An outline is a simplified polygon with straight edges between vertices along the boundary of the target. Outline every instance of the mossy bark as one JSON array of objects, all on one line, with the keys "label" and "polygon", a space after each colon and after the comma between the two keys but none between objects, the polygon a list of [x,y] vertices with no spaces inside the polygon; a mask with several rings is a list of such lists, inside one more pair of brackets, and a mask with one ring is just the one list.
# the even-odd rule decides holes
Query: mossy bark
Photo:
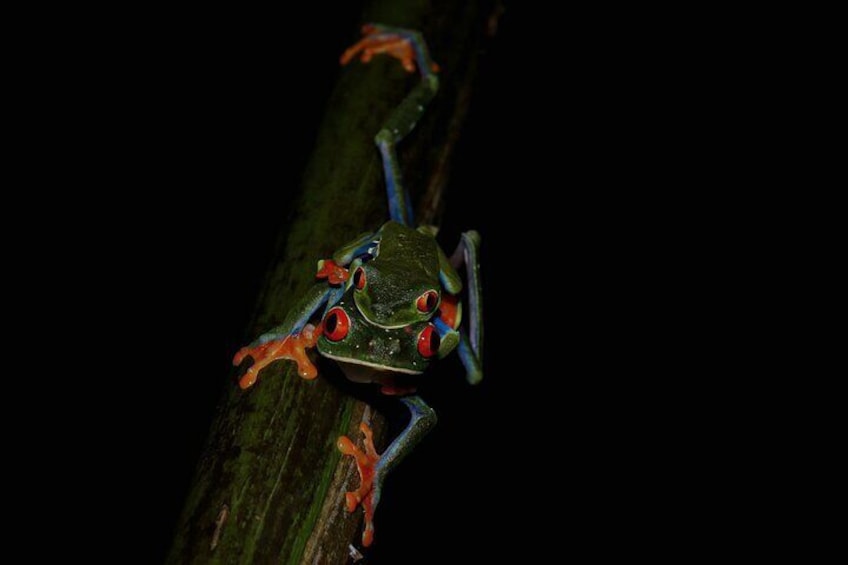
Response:
[{"label": "mossy bark", "polygon": [[[234,383],[224,395],[178,525],[167,563],[346,563],[351,542],[358,547],[361,510],[349,515],[344,509],[344,493],[359,484],[351,458],[341,458],[335,443],[340,434],[358,438],[358,423],[369,414],[379,435],[383,423],[378,415],[324,380],[303,381],[289,362],[266,367],[255,387],[243,392]],[[292,303],[312,284],[317,259],[329,257],[333,250],[363,231],[376,229],[388,216],[380,160],[372,139],[385,119],[415,83],[417,75],[407,75],[395,60],[380,56],[367,65],[354,64],[340,71],[303,180],[293,222],[283,227],[278,254],[270,270],[249,335],[251,339],[281,322]],[[418,205],[419,221],[434,222],[438,214],[441,190],[445,185],[450,155],[464,115],[491,4],[487,2],[396,0],[371,3],[362,20],[422,30],[440,69],[441,90],[414,132],[401,144],[400,157],[406,181]]]}]

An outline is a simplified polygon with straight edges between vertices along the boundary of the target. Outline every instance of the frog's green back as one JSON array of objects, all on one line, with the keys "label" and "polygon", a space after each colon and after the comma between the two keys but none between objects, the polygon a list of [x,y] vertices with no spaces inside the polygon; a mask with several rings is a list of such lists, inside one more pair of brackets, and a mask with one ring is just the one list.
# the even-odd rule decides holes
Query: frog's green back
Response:
[{"label": "frog's green back", "polygon": [[419,279],[418,283],[436,285],[439,277],[438,249],[435,239],[431,236],[393,221],[387,221],[380,230],[380,243],[378,256],[373,262],[383,270],[388,270],[400,273],[404,273],[407,278]]}]

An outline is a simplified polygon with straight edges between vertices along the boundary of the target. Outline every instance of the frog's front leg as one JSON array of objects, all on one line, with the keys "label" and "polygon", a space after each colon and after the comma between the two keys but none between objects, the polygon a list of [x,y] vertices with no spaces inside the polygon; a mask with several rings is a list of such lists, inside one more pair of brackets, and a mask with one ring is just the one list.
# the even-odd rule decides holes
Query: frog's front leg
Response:
[{"label": "frog's front leg", "polygon": [[[330,285],[342,285],[342,289],[350,277],[350,266],[357,259],[361,260],[368,255],[373,255],[379,243],[379,233],[365,232],[352,241],[339,248],[333,255],[331,259],[326,259],[318,261],[318,270],[315,278],[326,279]],[[333,301],[330,300],[332,306]]]},{"label": "frog's front leg", "polygon": [[248,355],[254,359],[254,364],[246,370],[239,383],[242,389],[248,388],[255,383],[261,370],[275,360],[293,360],[297,363],[300,376],[310,380],[317,376],[317,370],[306,354],[306,349],[314,347],[322,332],[321,323],[316,327],[308,324],[309,320],[336,290],[325,283],[315,283],[306,294],[292,309],[281,324],[258,338],[251,344],[240,349],[234,357],[233,364],[238,367]]},{"label": "frog's front leg", "polygon": [[370,546],[374,536],[374,513],[380,500],[383,483],[388,472],[401,461],[426,434],[430,431],[437,421],[436,413],[418,396],[411,396],[400,399],[410,411],[410,421],[406,427],[390,445],[383,454],[378,454],[374,446],[371,428],[365,422],[359,425],[364,437],[364,450],[360,449],[346,436],[339,437],[338,448],[345,455],[354,457],[361,480],[359,488],[346,494],[347,509],[351,512],[361,503],[365,516],[365,526],[362,539],[363,546]]}]

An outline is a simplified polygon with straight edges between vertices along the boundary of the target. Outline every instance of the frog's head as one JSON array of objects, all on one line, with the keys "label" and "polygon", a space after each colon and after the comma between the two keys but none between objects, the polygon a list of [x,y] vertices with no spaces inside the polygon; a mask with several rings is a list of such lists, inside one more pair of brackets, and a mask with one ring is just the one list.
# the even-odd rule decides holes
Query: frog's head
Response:
[{"label": "frog's head", "polygon": [[415,272],[407,267],[403,269],[394,269],[378,260],[358,265],[352,277],[353,296],[358,310],[370,323],[385,329],[395,329],[431,319],[440,304],[441,292],[437,273]]},{"label": "frog's head", "polygon": [[[349,290],[339,302],[325,313],[322,324],[323,332],[317,343],[317,347],[320,353],[345,365],[360,366],[360,373],[389,372],[414,375],[422,373],[438,354],[440,346],[439,335],[434,325],[428,322],[418,322],[399,328],[382,328],[369,323],[358,310]],[[360,380],[351,376],[351,371],[344,369],[351,379]]]}]

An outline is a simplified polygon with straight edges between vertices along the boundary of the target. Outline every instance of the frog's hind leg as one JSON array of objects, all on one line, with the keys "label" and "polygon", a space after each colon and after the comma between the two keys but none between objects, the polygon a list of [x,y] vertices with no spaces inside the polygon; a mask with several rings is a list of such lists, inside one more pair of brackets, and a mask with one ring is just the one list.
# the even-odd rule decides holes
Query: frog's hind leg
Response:
[{"label": "frog's hind leg", "polygon": [[481,239],[479,233],[473,230],[462,234],[461,241],[450,260],[452,268],[459,269],[464,265],[466,269],[468,285],[468,331],[461,329],[458,353],[467,373],[467,379],[470,384],[478,384],[482,379],[483,311],[481,283],[479,273],[479,259],[478,255]]},{"label": "frog's hind leg", "polygon": [[410,411],[410,421],[404,430],[396,437],[383,454],[378,454],[374,446],[370,426],[364,423],[359,425],[364,437],[364,450],[360,449],[346,436],[339,437],[338,448],[344,454],[354,457],[360,476],[360,486],[357,490],[347,493],[346,498],[347,509],[351,512],[361,503],[365,514],[365,527],[362,539],[363,546],[370,546],[373,540],[374,532],[373,515],[380,500],[383,483],[388,472],[398,464],[421,440],[433,427],[437,421],[436,413],[419,396],[411,396],[400,399]]},{"label": "frog's hind leg", "polygon": [[376,54],[385,54],[399,59],[408,72],[419,70],[422,80],[392,113],[374,139],[380,152],[386,181],[390,219],[411,227],[414,222],[412,206],[408,193],[404,187],[395,146],[413,129],[438,89],[439,82],[436,74],[438,67],[432,60],[422,35],[415,31],[373,24],[368,24],[362,28],[364,37],[341,56],[341,64],[346,64],[361,52],[361,61],[367,63]]}]

